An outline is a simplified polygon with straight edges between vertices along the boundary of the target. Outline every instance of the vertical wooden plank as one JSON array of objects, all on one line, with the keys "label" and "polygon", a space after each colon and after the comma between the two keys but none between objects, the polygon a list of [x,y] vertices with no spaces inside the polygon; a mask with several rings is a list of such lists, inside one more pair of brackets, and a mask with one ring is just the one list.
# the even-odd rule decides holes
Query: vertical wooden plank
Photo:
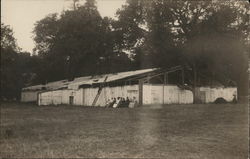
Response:
[{"label": "vertical wooden plank", "polygon": [[41,104],[41,92],[39,92],[38,95],[38,99],[37,99],[39,107]]},{"label": "vertical wooden plank", "polygon": [[139,105],[142,105],[143,103],[143,79],[140,79],[139,82]]},{"label": "vertical wooden plank", "polygon": [[85,103],[85,89],[82,88],[82,104],[84,107]]}]

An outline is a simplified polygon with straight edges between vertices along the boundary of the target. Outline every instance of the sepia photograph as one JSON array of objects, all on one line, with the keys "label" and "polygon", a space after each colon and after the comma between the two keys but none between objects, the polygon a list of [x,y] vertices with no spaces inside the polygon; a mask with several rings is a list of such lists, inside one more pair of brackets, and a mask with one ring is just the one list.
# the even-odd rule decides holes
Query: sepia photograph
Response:
[{"label": "sepia photograph", "polygon": [[0,73],[1,77],[0,98],[0,158],[7,159],[27,158],[34,159],[46,158],[50,159],[59,158],[110,159],[114,158],[135,159],[249,159],[249,132],[250,70],[250,0],[1,0],[1,54]]}]

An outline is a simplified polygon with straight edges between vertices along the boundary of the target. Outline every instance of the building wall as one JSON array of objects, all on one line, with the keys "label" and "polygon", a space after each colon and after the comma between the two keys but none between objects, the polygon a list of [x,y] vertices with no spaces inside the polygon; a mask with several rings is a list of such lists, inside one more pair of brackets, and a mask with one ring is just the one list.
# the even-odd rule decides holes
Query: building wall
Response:
[{"label": "building wall", "polygon": [[73,96],[73,104],[76,105],[81,105],[83,104],[82,97],[82,91],[81,89],[79,90],[58,90],[45,92],[41,92],[39,95],[38,104],[41,105],[53,105],[66,104],[70,104],[70,96]]},{"label": "building wall", "polygon": [[[105,106],[105,103],[106,105],[108,99],[114,98],[121,97],[127,98],[128,96],[131,100],[134,96],[138,101],[138,85],[126,85],[128,86],[110,87],[105,87],[103,88],[101,93],[97,101],[96,106]],[[83,89],[84,99],[83,98],[84,102],[83,106],[84,105],[91,106],[93,102],[95,97],[96,97],[98,90],[98,88],[86,88],[88,89]]]},{"label": "building wall", "polygon": [[[59,90],[53,91],[43,92],[39,94],[39,105],[51,105],[66,104],[70,104],[69,100],[70,96],[74,96],[73,105],[77,105],[92,106],[92,104],[98,92],[98,88],[83,88],[85,89],[73,90]],[[105,103],[106,105],[108,99],[120,97],[125,97],[123,98],[129,97],[131,100],[134,96],[138,101],[138,85],[132,85],[130,86],[110,87],[106,87],[102,89],[101,93],[96,103],[96,106],[105,106]]]},{"label": "building wall", "polygon": [[[188,104],[193,103],[193,94],[191,91],[187,90],[183,90],[178,87],[174,85],[164,85],[166,86],[160,85],[144,84],[143,87],[143,104]],[[124,97],[124,98],[128,97],[132,100],[134,96],[138,102],[139,98],[138,85],[133,85],[131,86],[109,87],[104,87],[96,104],[96,105],[103,106],[104,106],[108,99],[120,97]],[[95,89],[91,88],[89,89],[85,89],[85,99],[89,101],[83,104],[85,105],[91,105],[99,89]],[[164,100],[163,98],[164,95]]]},{"label": "building wall", "polygon": [[36,102],[38,98],[38,93],[41,91],[22,91],[21,94],[21,102]]},{"label": "building wall", "polygon": [[217,98],[221,97],[225,99],[226,101],[231,102],[233,99],[235,94],[236,97],[237,95],[237,88],[235,87],[231,87],[225,88],[221,87],[217,88],[203,87],[199,87],[197,91],[197,94],[199,98],[202,102],[203,103],[210,103],[214,102]]},{"label": "building wall", "polygon": [[[80,89],[82,90],[83,98],[83,105],[87,106],[91,106],[98,92],[98,88],[86,88],[84,89]],[[99,98],[100,99],[101,97],[102,91]]]},{"label": "building wall", "polygon": [[[161,85],[143,84],[143,104],[189,104],[193,103],[193,93],[189,90],[184,90],[175,85]],[[98,92],[98,88],[83,88],[76,90],[59,90],[39,93],[39,105],[51,105],[66,104],[70,104],[70,96],[74,97],[73,98],[73,105],[78,105],[91,106]],[[139,96],[138,85],[127,85],[129,86],[109,87],[104,87],[97,101],[95,106],[105,106],[108,99],[114,98],[121,97],[133,99],[134,96],[138,102]],[[215,101],[218,97],[222,97],[228,101],[232,101],[235,93],[236,96],[237,92],[237,88],[219,88],[199,87],[197,93],[199,97],[203,103],[210,103]]]},{"label": "building wall", "polygon": [[[164,85],[164,93],[163,90],[163,85],[149,85],[145,84],[143,87],[143,104],[179,104],[183,103],[184,104],[188,104],[193,102],[193,96],[192,91],[182,90],[176,86],[168,85]],[[92,106],[92,104],[98,92],[98,88],[83,88],[85,89],[73,90],[59,90],[40,93],[39,98],[39,105],[51,105],[66,104],[70,104],[69,98],[72,96],[74,97],[73,104],[76,105]],[[110,87],[105,87],[103,88],[99,97],[95,105],[96,106],[105,106],[108,99],[120,97],[133,99],[134,97],[138,101],[139,98],[138,85],[126,85],[128,86]],[[164,102],[163,99],[163,93],[164,95]]]},{"label": "building wall", "polygon": [[46,92],[43,92],[39,93],[38,98],[38,105],[49,105],[54,104],[52,105],[62,104],[62,93],[61,95],[60,91],[50,91]]},{"label": "building wall", "polygon": [[152,85],[146,84],[148,85],[143,85],[143,104],[189,104],[193,103],[193,94],[191,91],[187,90],[180,89],[178,86],[172,85]]}]

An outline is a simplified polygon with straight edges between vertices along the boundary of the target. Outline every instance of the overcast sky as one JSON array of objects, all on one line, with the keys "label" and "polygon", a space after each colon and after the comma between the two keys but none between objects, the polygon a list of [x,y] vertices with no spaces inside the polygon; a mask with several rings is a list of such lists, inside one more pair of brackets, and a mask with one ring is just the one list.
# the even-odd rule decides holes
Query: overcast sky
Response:
[{"label": "overcast sky", "polygon": [[[43,18],[47,15],[51,13],[61,13],[64,9],[66,10],[72,6],[72,0],[1,0],[1,21],[6,25],[10,25],[14,32],[14,36],[17,40],[18,46],[22,48],[22,51],[27,51],[31,52],[34,47],[34,43],[32,37],[33,36],[32,31],[34,27],[35,22]],[[125,0],[97,0],[97,6],[99,11],[102,16],[114,17],[116,10],[125,4]],[[83,1],[85,0],[80,0]]]}]

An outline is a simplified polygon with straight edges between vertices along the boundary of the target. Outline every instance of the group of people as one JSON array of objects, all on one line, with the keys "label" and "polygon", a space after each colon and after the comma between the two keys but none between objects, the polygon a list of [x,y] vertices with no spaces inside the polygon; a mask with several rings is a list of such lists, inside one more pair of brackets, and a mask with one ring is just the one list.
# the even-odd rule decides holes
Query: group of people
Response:
[{"label": "group of people", "polygon": [[115,108],[129,107],[132,108],[130,107],[135,107],[137,104],[136,98],[134,96],[132,100],[130,100],[127,96],[126,99],[122,97],[118,97],[116,98],[111,98],[111,101],[109,98],[106,104],[106,107]]}]

